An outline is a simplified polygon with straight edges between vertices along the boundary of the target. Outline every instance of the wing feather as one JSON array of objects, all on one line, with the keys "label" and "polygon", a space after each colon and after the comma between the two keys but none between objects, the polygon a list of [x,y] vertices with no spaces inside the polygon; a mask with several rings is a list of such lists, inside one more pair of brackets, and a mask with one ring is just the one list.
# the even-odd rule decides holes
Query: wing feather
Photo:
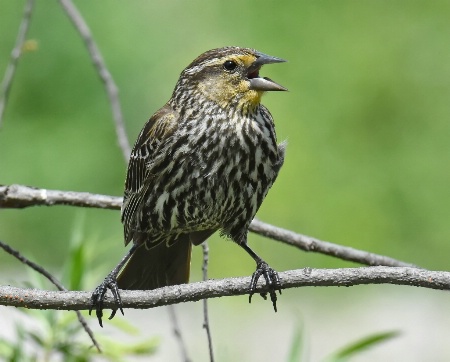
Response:
[{"label": "wing feather", "polygon": [[151,169],[152,161],[158,154],[159,145],[176,131],[178,124],[178,114],[167,104],[154,114],[145,125],[141,131],[134,146],[130,157],[125,185],[124,198],[121,213],[121,220],[124,226],[125,246],[133,239],[135,232],[139,232],[140,213],[144,204],[144,197],[146,192],[153,183],[151,181],[152,176]]}]

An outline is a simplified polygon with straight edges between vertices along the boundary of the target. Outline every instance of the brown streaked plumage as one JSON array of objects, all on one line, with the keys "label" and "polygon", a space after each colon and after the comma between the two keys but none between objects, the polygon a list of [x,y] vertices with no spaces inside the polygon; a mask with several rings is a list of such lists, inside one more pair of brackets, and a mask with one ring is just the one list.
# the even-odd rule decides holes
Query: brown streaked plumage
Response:
[{"label": "brown streaked plumage", "polygon": [[266,91],[278,91],[286,89],[267,78],[258,77],[261,65],[285,61],[248,48],[226,47],[207,51],[193,61],[181,74],[171,98],[166,105],[156,112],[144,126],[134,146],[129,162],[122,210],[125,244],[134,242],[130,252],[93,293],[92,302],[101,325],[104,294],[108,288],[112,290],[119,309],[121,305],[118,289],[151,289],[188,282],[191,250],[191,244],[199,245],[217,230],[240,245],[253,257],[257,264],[250,288],[250,299],[260,275],[264,275],[276,311],[276,291],[281,287],[277,273],[249,248],[247,241],[248,227],[276,178],[284,160],[284,144],[277,145],[273,119],[267,108],[260,104],[262,94]]}]

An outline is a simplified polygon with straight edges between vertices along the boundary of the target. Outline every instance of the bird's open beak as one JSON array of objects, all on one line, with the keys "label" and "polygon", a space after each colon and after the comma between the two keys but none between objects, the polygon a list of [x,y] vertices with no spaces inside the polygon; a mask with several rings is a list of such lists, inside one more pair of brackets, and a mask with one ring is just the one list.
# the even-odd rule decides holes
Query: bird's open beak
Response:
[{"label": "bird's open beak", "polygon": [[259,71],[264,64],[279,63],[286,62],[286,60],[261,53],[257,53],[257,59],[252,63],[248,69],[247,76],[250,82],[250,89],[260,91],[287,91],[287,89],[273,81],[269,78],[265,77],[259,77]]}]

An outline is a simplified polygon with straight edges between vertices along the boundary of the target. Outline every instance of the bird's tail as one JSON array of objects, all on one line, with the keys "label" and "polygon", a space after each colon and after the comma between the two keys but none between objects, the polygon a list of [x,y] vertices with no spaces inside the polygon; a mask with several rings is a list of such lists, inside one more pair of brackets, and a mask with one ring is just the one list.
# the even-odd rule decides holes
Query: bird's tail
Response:
[{"label": "bird's tail", "polygon": [[188,235],[180,235],[179,239],[169,247],[163,242],[149,249],[143,245],[136,250],[118,277],[117,281],[119,289],[138,290],[149,290],[171,285],[188,283],[189,279],[191,254],[192,245]]}]

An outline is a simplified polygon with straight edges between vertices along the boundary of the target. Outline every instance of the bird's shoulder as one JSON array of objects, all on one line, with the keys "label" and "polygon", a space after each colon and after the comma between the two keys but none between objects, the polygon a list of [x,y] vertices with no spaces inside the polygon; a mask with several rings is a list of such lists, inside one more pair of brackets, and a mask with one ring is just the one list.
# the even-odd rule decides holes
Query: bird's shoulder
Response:
[{"label": "bird's shoulder", "polygon": [[131,157],[146,157],[149,156],[145,153],[146,149],[153,149],[163,140],[173,134],[177,127],[179,115],[169,104],[167,104],[157,111],[146,123],[142,129],[136,141],[131,154]]},{"label": "bird's shoulder", "polygon": [[142,129],[136,141],[130,156],[126,183],[125,188],[125,192],[135,192],[139,190],[147,176],[147,165],[155,156],[158,146],[175,132],[178,126],[178,113],[171,108],[167,103],[166,105],[156,112],[146,123]]}]

